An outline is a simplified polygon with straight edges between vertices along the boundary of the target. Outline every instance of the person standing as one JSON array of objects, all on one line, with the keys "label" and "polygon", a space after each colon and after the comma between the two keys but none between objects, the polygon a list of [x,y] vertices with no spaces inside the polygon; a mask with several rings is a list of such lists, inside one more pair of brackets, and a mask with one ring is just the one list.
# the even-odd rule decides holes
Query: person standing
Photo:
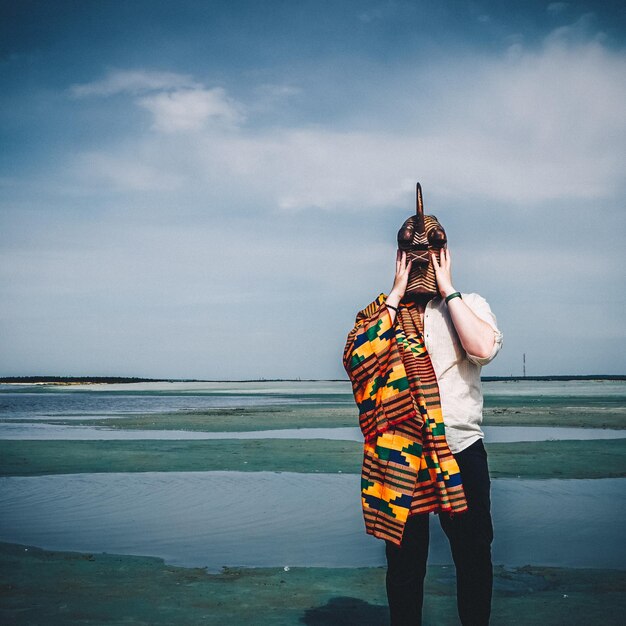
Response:
[{"label": "person standing", "polygon": [[436,513],[449,541],[457,574],[457,601],[459,616],[464,626],[481,626],[489,623],[492,589],[491,547],[493,531],[490,509],[490,482],[486,452],[483,446],[481,368],[497,356],[502,344],[502,334],[486,300],[477,294],[457,292],[452,283],[451,258],[444,229],[435,217],[423,215],[422,190],[418,182],[416,215],[406,220],[399,232],[394,281],[389,295],[381,294],[359,314],[345,344],[343,363],[351,381],[364,439],[361,495],[366,532],[385,540],[387,564],[386,587],[392,626],[420,625],[429,541],[429,513]]}]

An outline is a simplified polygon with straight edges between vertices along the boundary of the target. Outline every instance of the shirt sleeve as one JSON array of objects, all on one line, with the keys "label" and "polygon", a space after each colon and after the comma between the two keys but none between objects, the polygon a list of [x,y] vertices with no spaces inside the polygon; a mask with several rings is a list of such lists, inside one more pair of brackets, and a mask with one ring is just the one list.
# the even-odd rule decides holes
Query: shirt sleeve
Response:
[{"label": "shirt sleeve", "polygon": [[491,353],[486,357],[480,357],[467,353],[467,357],[469,361],[477,365],[484,366],[491,362],[496,356],[502,347],[503,341],[503,333],[498,329],[497,320],[486,300],[478,294],[463,295],[464,301],[473,312],[482,320],[489,324],[494,329],[494,345]]}]

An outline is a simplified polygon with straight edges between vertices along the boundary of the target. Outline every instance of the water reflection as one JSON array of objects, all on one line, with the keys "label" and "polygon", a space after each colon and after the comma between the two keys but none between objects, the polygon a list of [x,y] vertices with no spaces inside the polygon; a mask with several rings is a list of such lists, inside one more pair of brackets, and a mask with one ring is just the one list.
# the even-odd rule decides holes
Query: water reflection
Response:
[{"label": "water reflection", "polygon": [[[357,567],[384,564],[383,542],[365,535],[359,501],[359,476],[351,475],[276,473],[205,472],[149,473],[132,474],[113,473],[0,478],[0,539],[60,550],[98,551],[161,556],[171,563],[219,570],[222,566],[324,566]],[[500,479],[493,481],[493,504],[495,525],[494,562],[514,566],[533,564],[574,567],[623,568],[626,563],[626,552],[621,531],[626,508],[623,496],[626,479],[576,480],[542,480]],[[451,563],[448,547],[435,518],[431,522],[431,563]]]}]

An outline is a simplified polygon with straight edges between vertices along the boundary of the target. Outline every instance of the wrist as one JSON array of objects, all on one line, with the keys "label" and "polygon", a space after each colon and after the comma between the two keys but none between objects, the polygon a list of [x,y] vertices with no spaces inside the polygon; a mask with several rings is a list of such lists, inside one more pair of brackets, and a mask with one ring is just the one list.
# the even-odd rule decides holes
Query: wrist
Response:
[{"label": "wrist", "polygon": [[444,287],[440,287],[440,294],[443,299],[447,297],[451,294],[456,292],[457,291],[452,285]]},{"label": "wrist", "polygon": [[397,306],[400,302],[403,296],[402,294],[397,291],[396,291],[392,290],[387,297],[386,300],[390,305]]}]

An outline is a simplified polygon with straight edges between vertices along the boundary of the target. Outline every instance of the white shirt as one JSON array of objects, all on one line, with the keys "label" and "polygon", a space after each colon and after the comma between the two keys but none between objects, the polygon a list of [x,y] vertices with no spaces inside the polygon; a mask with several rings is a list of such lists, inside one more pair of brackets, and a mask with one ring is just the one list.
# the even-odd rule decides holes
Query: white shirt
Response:
[{"label": "white shirt", "polygon": [[430,300],[426,306],[424,316],[424,339],[438,383],[448,446],[454,455],[485,436],[481,428],[483,403],[482,387],[480,378],[481,368],[495,358],[502,345],[503,335],[498,329],[496,319],[485,299],[474,293],[467,294],[463,293],[462,298],[466,305],[481,319],[488,323],[494,330],[494,346],[490,356],[483,358],[477,357],[466,352],[461,344],[444,300],[438,297]]}]

